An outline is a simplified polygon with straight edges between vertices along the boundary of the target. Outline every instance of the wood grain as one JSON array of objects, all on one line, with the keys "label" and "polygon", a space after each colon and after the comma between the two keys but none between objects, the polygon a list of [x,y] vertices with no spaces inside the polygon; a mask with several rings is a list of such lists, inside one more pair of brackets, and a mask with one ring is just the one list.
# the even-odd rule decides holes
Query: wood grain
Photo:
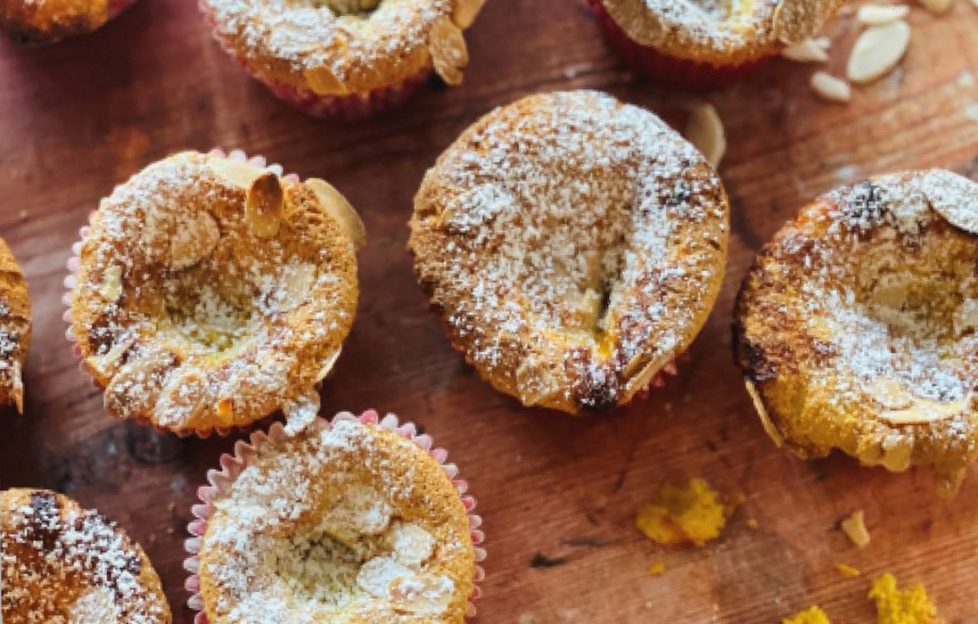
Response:
[{"label": "wood grain", "polygon": [[[196,486],[232,440],[180,440],[108,418],[64,339],[60,296],[70,244],[101,196],[151,161],[185,148],[235,147],[267,156],[301,175],[326,177],[348,196],[364,217],[370,240],[361,257],[362,300],[358,320],[334,375],[323,390],[324,412],[375,407],[421,423],[461,466],[484,513],[490,554],[479,621],[531,623],[687,622],[770,623],[811,604],[820,603],[836,622],[873,622],[867,578],[843,579],[832,567],[837,561],[927,584],[948,623],[978,622],[978,524],[975,520],[978,475],[972,474],[955,501],[939,501],[925,470],[897,476],[858,467],[843,456],[806,464],[776,449],[760,428],[731,359],[729,324],[733,296],[758,247],[806,200],[829,188],[870,174],[935,164],[978,176],[978,33],[978,10],[960,0],[951,15],[940,19],[915,9],[912,49],[899,71],[874,86],[857,90],[851,106],[818,103],[806,89],[811,68],[778,61],[752,79],[708,96],[726,122],[730,148],[721,171],[733,201],[733,236],[728,274],[720,301],[678,378],[648,401],[614,413],[578,419],[523,408],[493,391],[451,350],[414,280],[405,245],[412,198],[425,169],[461,130],[489,108],[542,89],[603,88],[681,125],[694,96],[652,86],[633,77],[607,49],[580,1],[492,0],[469,35],[473,62],[463,88],[428,87],[403,110],[354,126],[316,122],[278,102],[242,73],[213,42],[190,1],[145,0],[95,36],[48,48],[24,49],[0,42],[0,234],[9,241],[29,277],[36,333],[27,371],[27,415],[0,414],[0,486],[44,486],[62,491],[118,520],[147,550],[163,578],[179,623],[192,620],[185,602],[182,542]],[[699,549],[657,548],[634,530],[634,513],[656,484],[702,476],[722,490],[748,495],[720,541]],[[864,551],[855,550],[837,528],[837,520],[857,508],[865,509],[874,541]],[[840,72],[856,28],[844,19],[832,27],[837,43],[830,71]],[[647,565],[661,559],[669,567],[661,578],[648,575]]]}]

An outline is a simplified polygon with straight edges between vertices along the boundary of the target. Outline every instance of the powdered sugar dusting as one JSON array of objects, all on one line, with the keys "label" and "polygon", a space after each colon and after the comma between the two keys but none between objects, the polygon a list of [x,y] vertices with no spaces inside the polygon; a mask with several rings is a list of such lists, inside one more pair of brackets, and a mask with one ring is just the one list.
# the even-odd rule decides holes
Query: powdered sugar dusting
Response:
[{"label": "powdered sugar dusting", "polygon": [[160,587],[147,587],[144,579],[155,579],[155,572],[144,570],[144,560],[117,527],[94,512],[83,511],[62,497],[43,491],[9,490],[0,495],[3,518],[2,566],[3,570],[3,613],[21,615],[23,622],[53,624],[93,623],[160,624],[171,621]]},{"label": "powdered sugar dusting", "polygon": [[726,201],[719,181],[694,148],[649,112],[594,92],[571,92],[532,97],[492,113],[468,130],[428,173],[416,200],[411,243],[421,281],[433,288],[433,300],[446,310],[446,319],[476,366],[509,377],[526,403],[545,402],[555,393],[588,406],[612,404],[625,393],[622,387],[647,361],[667,360],[688,343],[714,297],[726,242]]},{"label": "powdered sugar dusting", "polygon": [[158,425],[179,430],[206,429],[250,422],[291,404],[304,422],[309,422],[310,392],[328,368],[351,324],[356,301],[355,262],[352,242],[326,217],[313,192],[297,182],[283,181],[290,212],[277,237],[257,237],[244,210],[249,181],[227,179],[210,165],[224,157],[184,153],[149,166],[105,199],[94,217],[92,231],[81,247],[81,268],[72,296],[73,326],[89,367],[106,386],[106,404],[111,412],[122,417],[150,419]]},{"label": "powdered sugar dusting", "polygon": [[453,559],[471,557],[467,534],[452,531],[432,489],[415,487],[420,475],[415,474],[420,449],[407,439],[380,438],[373,429],[353,420],[337,420],[333,426],[309,431],[253,458],[214,503],[215,513],[209,520],[200,555],[202,586],[213,588],[214,601],[206,607],[208,614],[241,623],[332,621],[340,616],[398,624],[457,621],[449,608],[465,602],[469,581],[458,577],[458,570],[471,568],[450,564]]}]

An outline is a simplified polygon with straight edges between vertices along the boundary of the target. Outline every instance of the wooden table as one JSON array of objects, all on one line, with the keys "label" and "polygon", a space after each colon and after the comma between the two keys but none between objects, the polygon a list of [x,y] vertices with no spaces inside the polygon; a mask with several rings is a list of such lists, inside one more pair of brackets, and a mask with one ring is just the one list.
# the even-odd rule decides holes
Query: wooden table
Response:
[{"label": "wooden table", "polygon": [[[302,175],[327,177],[350,198],[365,219],[370,241],[361,256],[362,299],[357,322],[323,395],[325,412],[375,407],[421,423],[461,466],[484,515],[490,554],[479,621],[490,623],[726,622],[768,624],[817,602],[838,622],[870,623],[874,612],[865,597],[871,575],[890,569],[902,580],[925,582],[949,623],[978,622],[975,585],[978,580],[978,474],[972,474],[955,501],[939,501],[926,470],[899,475],[861,468],[843,456],[806,464],[775,448],[758,423],[731,358],[729,325],[733,296],[757,249],[807,198],[874,172],[938,165],[978,176],[978,11],[962,0],[948,18],[913,10],[913,46],[901,69],[872,87],[857,90],[850,106],[820,103],[806,88],[812,68],[778,61],[760,75],[709,97],[724,118],[731,147],[720,170],[733,201],[733,233],[727,279],[717,307],[680,376],[650,400],[610,414],[577,419],[521,407],[484,384],[450,347],[415,282],[405,245],[413,195],[426,168],[467,125],[490,108],[539,90],[597,87],[650,108],[681,127],[694,96],[652,86],[634,78],[606,48],[586,9],[579,0],[492,0],[468,36],[473,62],[461,89],[431,86],[396,113],[352,126],[313,121],[272,98],[219,50],[189,0],[145,0],[99,34],[48,48],[23,49],[0,42],[0,227],[26,271],[33,301],[35,333],[27,374],[26,417],[0,413],[0,485],[56,488],[113,517],[144,545],[164,580],[178,623],[192,619],[185,602],[182,542],[196,486],[233,440],[180,440],[108,418],[100,395],[78,369],[63,335],[61,296],[65,262],[79,227],[102,196],[141,167],[174,151],[220,145],[266,155]],[[649,542],[634,529],[634,514],[658,483],[701,476],[723,491],[748,496],[720,540],[701,548],[662,548]],[[839,518],[863,507],[874,541],[859,552],[837,528]],[[840,72],[856,29],[847,18],[831,28],[837,40],[831,69]],[[845,579],[832,567],[839,561],[864,569],[863,578]],[[664,561],[668,571],[656,578],[646,571],[653,561]]]}]

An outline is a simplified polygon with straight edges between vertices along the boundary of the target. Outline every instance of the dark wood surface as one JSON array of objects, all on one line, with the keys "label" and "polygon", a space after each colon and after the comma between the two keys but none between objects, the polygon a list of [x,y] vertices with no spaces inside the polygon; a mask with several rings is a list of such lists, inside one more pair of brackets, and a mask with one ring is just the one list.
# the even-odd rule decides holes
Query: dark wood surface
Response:
[{"label": "dark wood surface", "polygon": [[[354,125],[319,123],[276,101],[219,50],[189,0],[144,0],[98,34],[49,48],[25,49],[0,41],[0,233],[11,245],[29,277],[36,329],[27,374],[26,416],[0,413],[0,485],[56,488],[116,519],[144,545],[164,580],[178,622],[186,622],[182,542],[196,486],[233,440],[179,440],[106,417],[100,395],[78,369],[63,335],[61,296],[65,262],[79,227],[102,196],[145,164],[185,148],[238,147],[283,163],[288,171],[330,179],[363,214],[370,240],[361,257],[362,299],[355,327],[323,396],[325,413],[374,407],[420,423],[451,451],[481,504],[490,552],[479,621],[497,623],[725,622],[768,624],[817,602],[838,622],[874,622],[866,594],[870,575],[892,569],[901,580],[925,582],[949,623],[978,622],[974,587],[978,579],[978,474],[971,474],[955,501],[940,501],[925,470],[899,475],[859,467],[843,456],[806,464],[776,449],[758,424],[731,359],[729,324],[733,295],[757,249],[807,198],[865,175],[934,164],[978,176],[978,10],[960,0],[951,16],[937,19],[915,8],[912,48],[901,69],[872,87],[858,90],[848,107],[819,103],[807,90],[810,68],[779,61],[746,82],[709,96],[726,122],[730,149],[720,170],[733,201],[733,233],[728,273],[722,296],[680,376],[649,400],[614,413],[578,419],[522,408],[481,381],[450,348],[414,279],[405,245],[413,195],[427,166],[468,124],[490,108],[534,91],[584,87],[603,89],[650,108],[680,127],[695,96],[652,86],[634,78],[606,48],[590,16],[578,0],[492,0],[468,36],[473,60],[464,86],[455,90],[432,85],[395,113]],[[748,496],[720,540],[701,548],[660,548],[645,540],[634,528],[634,514],[658,483],[702,476],[723,491]],[[863,507],[874,541],[858,552],[836,527],[840,517]],[[831,28],[837,41],[830,69],[840,72],[856,29],[844,19]],[[845,580],[832,567],[838,561],[861,567],[865,577]],[[669,569],[659,578],[647,574],[649,564],[661,559]]]}]

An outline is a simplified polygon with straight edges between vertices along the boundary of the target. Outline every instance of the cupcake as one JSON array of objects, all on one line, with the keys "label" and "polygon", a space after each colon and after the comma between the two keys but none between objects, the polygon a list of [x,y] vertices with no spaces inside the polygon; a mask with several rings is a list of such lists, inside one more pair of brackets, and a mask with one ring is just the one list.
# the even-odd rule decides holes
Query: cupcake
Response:
[{"label": "cupcake", "polygon": [[94,511],[82,510],[76,502],[62,495],[43,490],[12,489],[0,492],[0,535],[3,555],[0,559],[2,586],[2,618],[5,624],[65,623],[70,624],[170,624],[171,616],[158,576],[142,549],[114,524]]},{"label": "cupcake", "polygon": [[652,80],[682,87],[699,88],[718,87],[732,82],[781,52],[786,47],[815,35],[844,0],[767,0],[760,2],[741,0],[722,2],[709,0],[587,0],[611,45],[627,62]]},{"label": "cupcake", "polygon": [[900,472],[916,464],[933,466],[944,492],[953,492],[978,454],[978,283],[978,184],[944,170],[928,170],[879,177],[831,192],[810,203],[763,248],[743,284],[736,307],[734,328],[737,361],[744,373],[746,385],[769,436],[803,458],[818,458],[837,448],[865,464]]},{"label": "cupcake", "polygon": [[427,173],[416,196],[409,243],[419,281],[442,316],[452,343],[492,386],[530,406],[541,406],[571,413],[623,404],[648,387],[692,343],[716,300],[724,272],[728,234],[728,202],[719,178],[696,149],[651,113],[598,92],[580,91],[531,96],[489,113],[464,132]]},{"label": "cupcake", "polygon": [[19,413],[23,413],[23,370],[26,363],[27,353],[31,335],[31,314],[26,282],[22,271],[5,242],[0,238],[0,407],[14,405]]},{"label": "cupcake", "polygon": [[71,37],[90,33],[101,27],[135,1],[133,0],[4,0],[0,5],[0,29],[4,30],[15,41],[26,44],[43,44],[52,43]]},{"label": "cupcake", "polygon": [[222,470],[209,472],[210,486],[200,488],[202,503],[192,510],[199,519],[190,525],[188,570],[193,573],[186,585],[194,594],[188,604],[199,612],[197,624],[266,624],[270,622],[299,622],[377,624],[456,624],[475,612],[472,604],[482,572],[476,563],[484,557],[479,518],[471,513],[475,505],[453,464],[446,464],[447,452],[431,447],[431,438],[390,415],[379,421],[376,411],[357,416],[339,413],[330,424],[320,419],[297,436],[287,437],[277,422],[267,434],[253,433],[250,446],[240,441],[233,456],[222,456]]},{"label": "cupcake", "polygon": [[469,59],[463,33],[473,22],[485,0],[330,0],[290,3],[261,0],[200,0],[202,9],[218,41],[251,74],[280,98],[316,117],[348,119],[357,118],[395,106],[427,80],[433,70],[449,85],[460,85]]},{"label": "cupcake", "polygon": [[318,385],[330,371],[353,322],[358,296],[356,251],[364,242],[363,226],[349,203],[326,181],[285,176],[278,165],[266,166],[264,159],[217,151],[208,154],[186,151],[154,163],[114,190],[95,212],[70,264],[69,329],[85,368],[105,391],[105,407],[115,417],[144,421],[182,435],[246,426],[282,410],[294,431],[313,419],[319,410]]}]

